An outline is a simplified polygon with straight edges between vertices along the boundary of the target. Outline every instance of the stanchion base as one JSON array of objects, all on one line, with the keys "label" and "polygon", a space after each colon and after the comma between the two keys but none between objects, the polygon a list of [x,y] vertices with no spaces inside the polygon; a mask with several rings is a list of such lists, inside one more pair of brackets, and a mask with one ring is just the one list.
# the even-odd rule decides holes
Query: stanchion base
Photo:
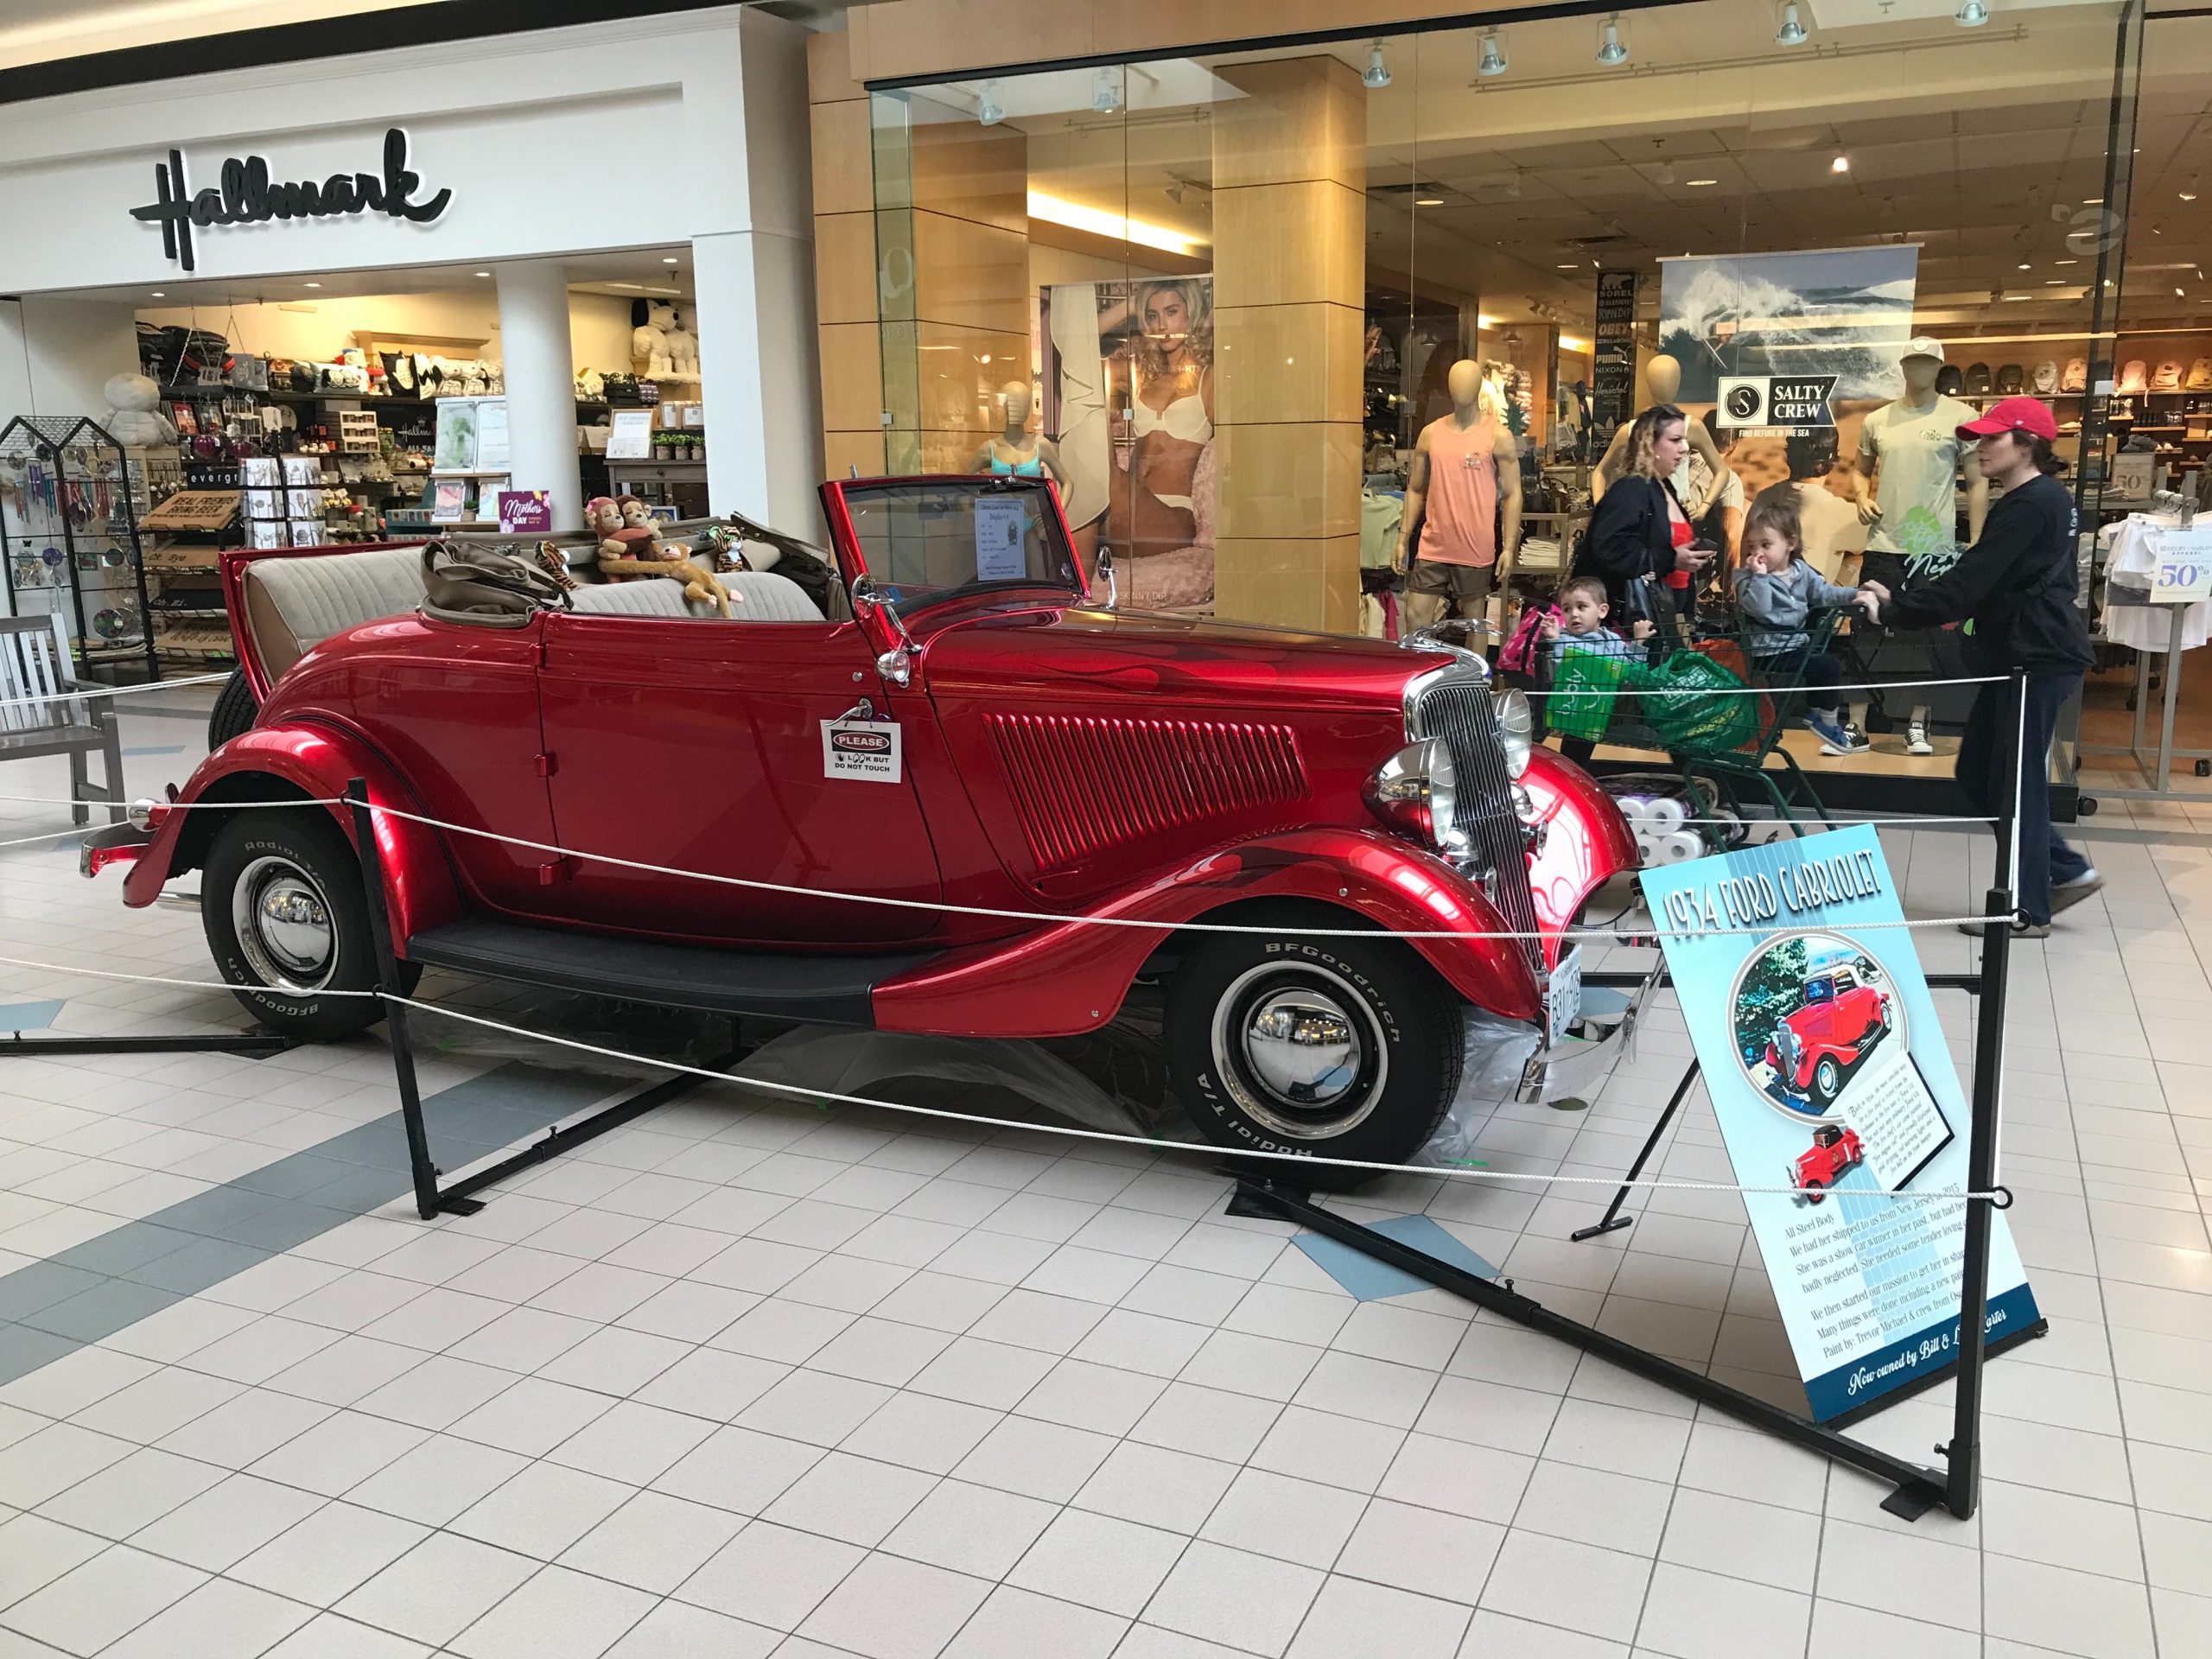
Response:
[{"label": "stanchion base", "polygon": [[255,1057],[286,1052],[298,1045],[294,1039],[272,1033],[242,1033],[227,1034],[159,1036],[79,1036],[16,1033],[0,1042],[0,1054],[66,1054],[69,1055],[189,1052],[224,1052]]},{"label": "stanchion base", "polygon": [[1896,1489],[1895,1501],[1919,1504],[1918,1513],[1947,1502],[1943,1471],[1908,1462],[1700,1373],[1553,1311],[1514,1290],[1510,1281],[1489,1281],[1312,1203],[1306,1196],[1247,1178],[1241,1179],[1238,1197],[1254,1212],[1294,1222],[1517,1323],[1549,1335],[1765,1431],[1888,1482]]},{"label": "stanchion base", "polygon": [[1611,1218],[1572,1232],[1569,1238],[1573,1242],[1583,1242],[1591,1238],[1628,1228],[1633,1224],[1634,1217],[1618,1216]]}]

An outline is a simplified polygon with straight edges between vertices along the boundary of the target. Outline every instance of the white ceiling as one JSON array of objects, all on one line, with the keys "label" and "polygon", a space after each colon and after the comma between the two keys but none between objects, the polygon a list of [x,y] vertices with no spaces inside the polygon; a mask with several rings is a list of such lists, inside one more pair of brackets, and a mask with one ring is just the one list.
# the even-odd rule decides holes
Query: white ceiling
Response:
[{"label": "white ceiling", "polygon": [[454,0],[0,0],[0,63],[12,67],[239,30],[429,3],[454,4]]},{"label": "white ceiling", "polygon": [[[1506,75],[1479,78],[1480,29],[1388,38],[1390,86],[1365,95],[1370,264],[1479,298],[1484,312],[1512,320],[1551,308],[1587,321],[1597,262],[1650,270],[1662,256],[1918,242],[1923,310],[2016,326],[2086,327],[2105,154],[2119,9],[2049,0],[1992,0],[1993,22],[1971,32],[1950,22],[1954,0],[1801,0],[1809,44],[1779,47],[1770,0],[1705,0],[1625,16],[1629,64],[1608,69],[1595,63],[1597,18],[1525,22],[1505,29]],[[1210,241],[1212,112],[1233,96],[1237,63],[1287,54],[1277,48],[1132,67],[1124,110],[1103,116],[1091,109],[1092,71],[1001,79],[995,89],[1010,128],[1027,132],[1031,186]],[[2144,57],[2132,259],[2183,268],[2130,286],[2128,322],[2212,315],[2212,287],[2196,271],[2212,255],[2212,198],[2181,202],[2199,168],[2212,184],[2212,19],[2153,21]],[[973,121],[980,81],[939,94],[939,117]],[[1325,48],[1354,70],[1368,67],[1369,41]]]}]

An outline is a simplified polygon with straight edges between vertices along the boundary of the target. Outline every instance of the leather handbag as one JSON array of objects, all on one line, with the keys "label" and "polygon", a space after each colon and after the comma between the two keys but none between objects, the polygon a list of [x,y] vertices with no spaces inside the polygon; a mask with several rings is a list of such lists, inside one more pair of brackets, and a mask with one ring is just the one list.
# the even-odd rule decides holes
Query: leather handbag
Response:
[{"label": "leather handbag", "polygon": [[569,608],[569,593],[547,569],[505,548],[481,547],[440,537],[426,543],[422,551],[426,611],[442,619],[514,627],[524,626],[540,610]]}]

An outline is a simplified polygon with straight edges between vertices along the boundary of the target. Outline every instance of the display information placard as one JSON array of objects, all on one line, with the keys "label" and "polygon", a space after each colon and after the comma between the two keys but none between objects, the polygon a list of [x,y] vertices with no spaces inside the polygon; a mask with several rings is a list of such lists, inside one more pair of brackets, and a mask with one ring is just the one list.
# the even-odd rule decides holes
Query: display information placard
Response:
[{"label": "display information placard", "polygon": [[605,452],[606,458],[611,460],[641,460],[652,457],[653,441],[652,416],[650,409],[617,409],[612,412],[611,432]]},{"label": "display information placard", "polygon": [[[1969,1111],[1908,929],[1867,926],[1904,919],[1875,828],[1860,826],[1643,871],[1642,880],[1736,1177],[1744,1186],[1790,1186],[1792,1192],[1746,1193],[1743,1198],[1815,1419],[1824,1421],[1861,1408],[1955,1361],[1966,1201],[1910,1196],[1966,1190]],[[1986,1334],[1991,1342],[2034,1325],[2040,1316],[2003,1215],[1993,1215]]]},{"label": "display information placard", "polygon": [[2187,603],[2212,597],[2212,527],[2183,529],[2158,526],[2152,532],[2155,561],[2149,598],[2152,603]]}]

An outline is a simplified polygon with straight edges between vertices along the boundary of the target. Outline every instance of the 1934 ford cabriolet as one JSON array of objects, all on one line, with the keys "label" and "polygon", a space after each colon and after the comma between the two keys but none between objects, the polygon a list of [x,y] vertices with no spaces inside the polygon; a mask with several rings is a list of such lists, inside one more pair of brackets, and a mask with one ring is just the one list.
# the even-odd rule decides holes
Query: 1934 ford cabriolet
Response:
[{"label": "1934 ford cabriolet", "polygon": [[[379,1016],[373,1000],[317,995],[374,986],[376,953],[346,808],[246,804],[337,797],[358,777],[378,806],[378,849],[403,980],[428,966],[687,1007],[918,1033],[1030,1039],[1084,1033],[1112,1021],[1139,978],[1162,984],[1172,1086],[1206,1135],[1224,1146],[1397,1162],[1429,1136],[1459,1083],[1466,1003],[1559,1037],[1580,988],[1557,938],[1599,883],[1637,864],[1635,842],[1614,804],[1578,768],[1532,742],[1527,703],[1466,652],[1115,610],[1109,572],[1086,571],[1045,480],[937,476],[827,484],[827,604],[774,573],[731,575],[731,619],[693,613],[677,582],[585,584],[565,602],[507,616],[440,610],[424,599],[419,548],[225,555],[231,616],[257,712],[175,794],[90,843],[85,866],[127,861],[126,904],[147,906],[178,875],[198,868],[207,937],[222,974],[267,1026],[315,1038],[345,1035]],[[592,855],[735,879],[715,883],[635,868]],[[789,550],[805,544],[744,523],[740,533]]]}]

